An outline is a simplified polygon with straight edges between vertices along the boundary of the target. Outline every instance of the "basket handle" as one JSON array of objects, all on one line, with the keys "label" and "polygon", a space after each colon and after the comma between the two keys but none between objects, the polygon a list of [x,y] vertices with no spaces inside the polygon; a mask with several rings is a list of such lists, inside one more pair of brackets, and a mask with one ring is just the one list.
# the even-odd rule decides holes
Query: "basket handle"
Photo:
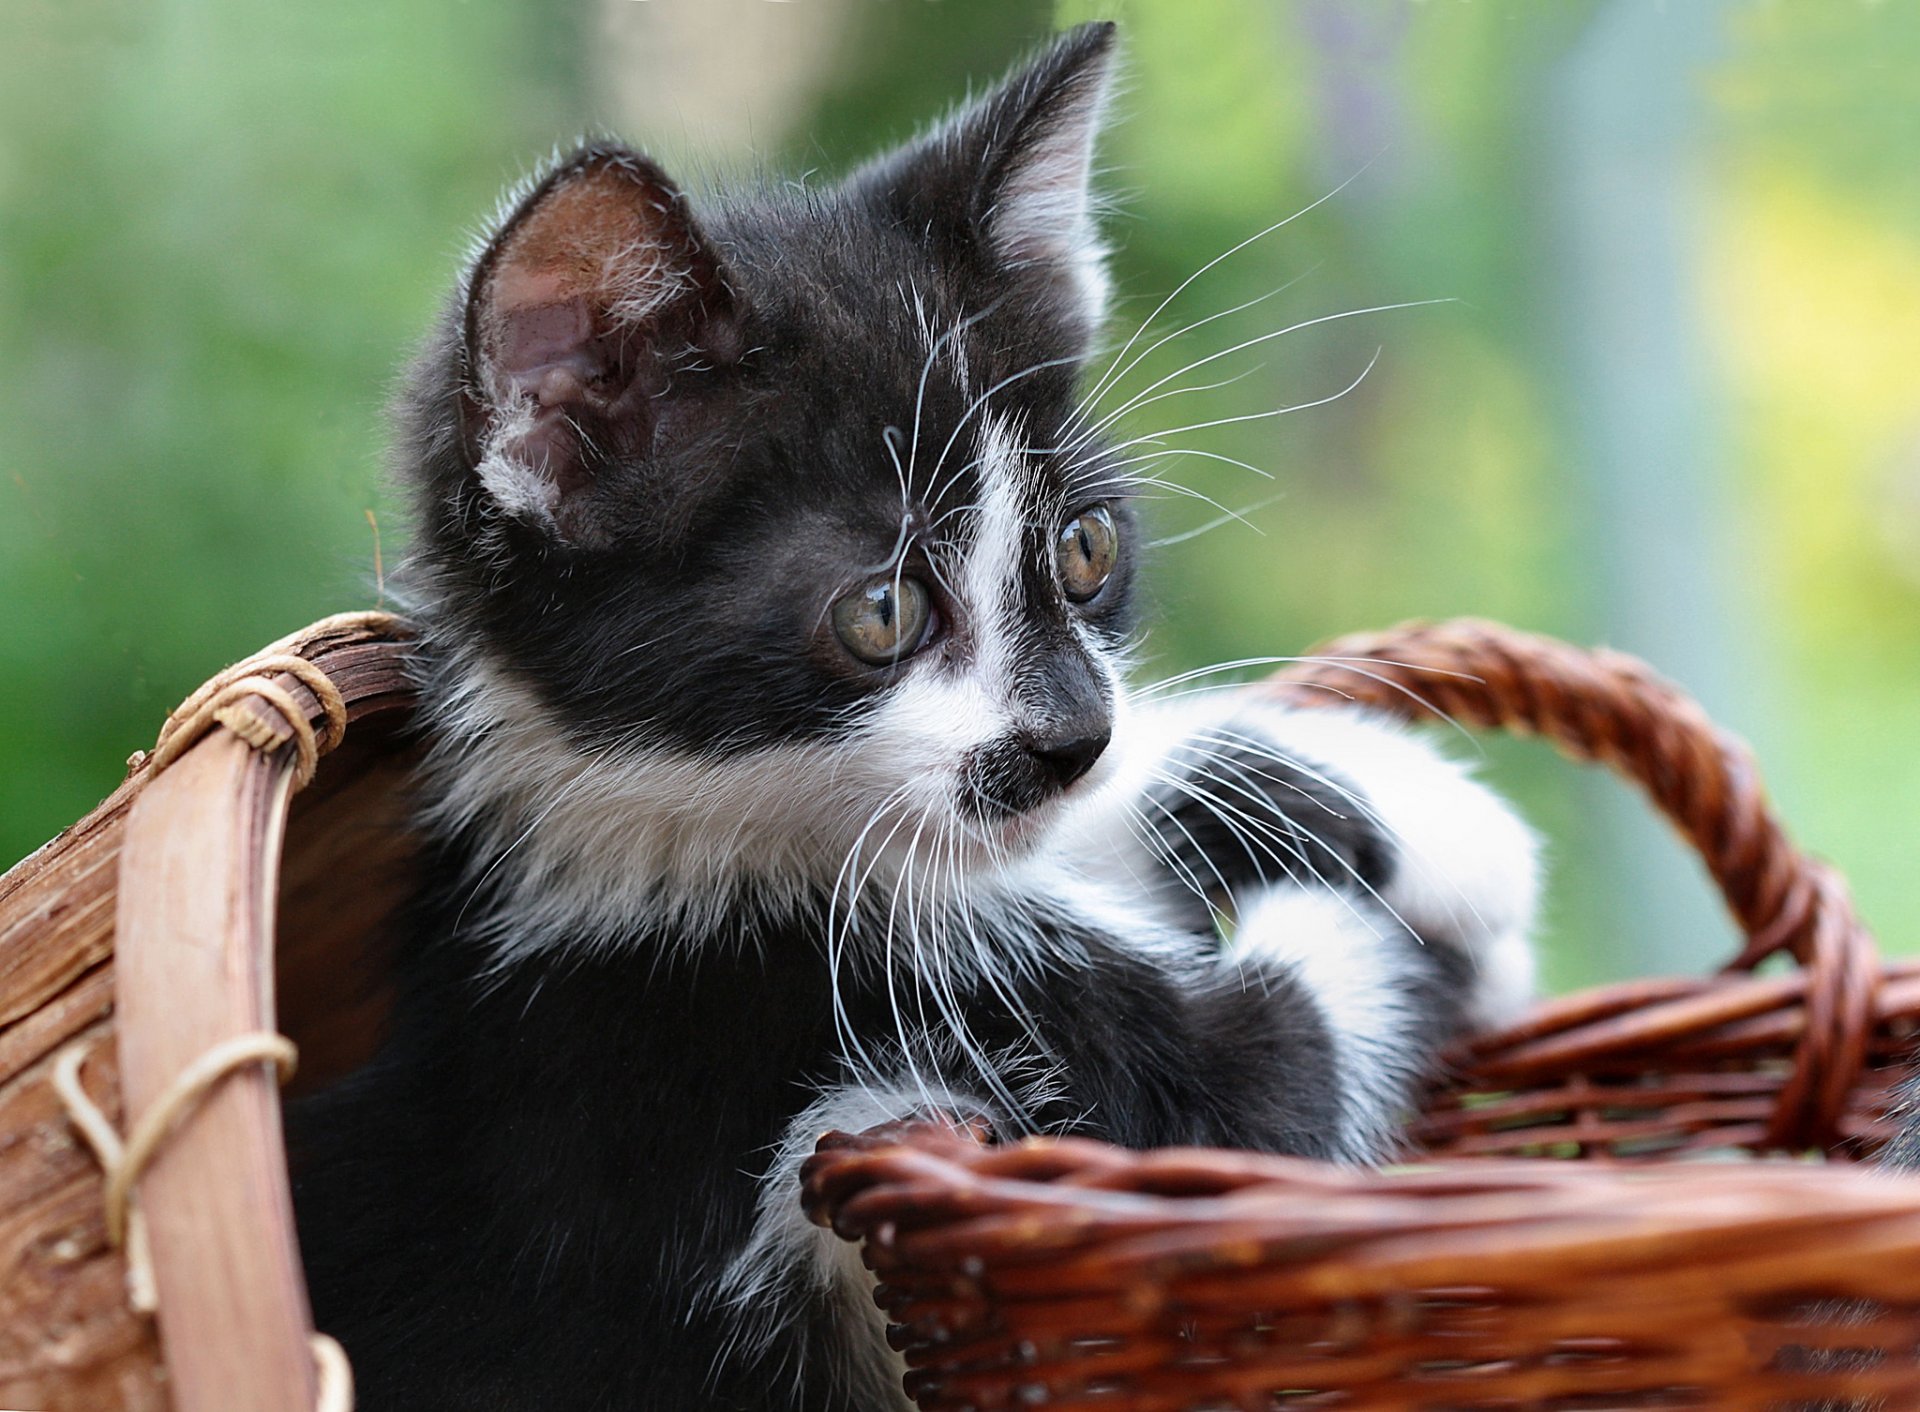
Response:
[{"label": "basket handle", "polygon": [[1794,1083],[1810,1088],[1780,1105],[1822,1128],[1819,1116],[1840,1112],[1867,1056],[1878,976],[1877,950],[1837,872],[1796,848],[1770,809],[1752,754],[1742,741],[1713,723],[1699,704],[1631,656],[1609,650],[1589,650],[1477,619],[1400,626],[1336,639],[1273,678],[1267,687],[1293,704],[1357,703],[1410,721],[1435,716],[1547,739],[1574,759],[1606,764],[1641,788],[1702,858],[1747,941],[1725,970],[1746,972],[1777,952],[1791,954],[1807,971],[1807,1017]]}]

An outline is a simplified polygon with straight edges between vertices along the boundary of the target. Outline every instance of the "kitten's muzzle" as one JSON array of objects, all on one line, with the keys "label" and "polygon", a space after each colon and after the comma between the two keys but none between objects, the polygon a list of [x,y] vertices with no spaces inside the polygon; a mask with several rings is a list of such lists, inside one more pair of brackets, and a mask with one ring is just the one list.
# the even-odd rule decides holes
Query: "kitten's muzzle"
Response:
[{"label": "kitten's muzzle", "polygon": [[1046,732],[1017,732],[973,751],[964,768],[967,804],[981,818],[993,823],[1034,810],[1066,791],[1090,771],[1112,739],[1110,722],[1068,724]]}]

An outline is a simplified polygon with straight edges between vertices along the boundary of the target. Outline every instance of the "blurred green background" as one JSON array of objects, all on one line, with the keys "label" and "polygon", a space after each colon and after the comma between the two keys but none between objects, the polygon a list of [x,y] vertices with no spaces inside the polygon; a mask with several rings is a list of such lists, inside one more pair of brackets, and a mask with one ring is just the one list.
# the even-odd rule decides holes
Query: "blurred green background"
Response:
[{"label": "blurred green background", "polygon": [[[1184,457],[1166,471],[1245,518],[1185,539],[1219,512],[1182,495],[1150,506],[1161,537],[1152,670],[1303,649],[1323,636],[1415,616],[1479,614],[1643,653],[1755,744],[1798,835],[1845,867],[1891,949],[1920,951],[1920,876],[1908,840],[1920,800],[1920,6],[1833,1],[1073,0],[619,0],[261,6],[249,0],[9,0],[0,27],[0,863],[29,851],[104,795],[174,702],[217,667],[316,615],[375,603],[375,529],[388,568],[404,554],[404,528],[381,472],[384,391],[502,185],[588,126],[629,134],[695,178],[759,163],[829,175],[988,80],[1057,22],[1111,13],[1125,21],[1129,76],[1105,150],[1122,340],[1189,272],[1280,217],[1313,208],[1198,279],[1161,317],[1166,330],[1286,288],[1171,343],[1116,386],[1109,406],[1191,359],[1311,318],[1409,301],[1444,302],[1329,321],[1222,359],[1205,371],[1239,380],[1142,408],[1123,425],[1136,435],[1320,400],[1372,373],[1328,406],[1173,435],[1169,441],[1268,470]],[[1548,971],[1553,984],[1708,964],[1731,935],[1691,867],[1623,791],[1522,746],[1494,743],[1490,765],[1552,840]]]}]

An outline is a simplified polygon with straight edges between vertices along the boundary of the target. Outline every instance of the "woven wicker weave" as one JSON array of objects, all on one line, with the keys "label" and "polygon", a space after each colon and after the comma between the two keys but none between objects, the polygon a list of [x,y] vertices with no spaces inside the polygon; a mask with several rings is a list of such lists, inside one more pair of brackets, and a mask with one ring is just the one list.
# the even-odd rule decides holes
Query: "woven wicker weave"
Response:
[{"label": "woven wicker weave", "polygon": [[1920,1183],[1855,1169],[1622,1167],[1570,1162],[1453,1162],[1403,1174],[1348,1173],[1300,1162],[1204,1150],[1136,1154],[1077,1140],[1039,1140],[995,1149],[927,1128],[873,1139],[829,1139],[806,1175],[809,1202],[848,1238],[860,1238],[909,1368],[908,1387],[922,1408],[1235,1409],[1304,1406],[1442,1412],[1692,1407],[1746,1410],[1854,1406],[1849,1397],[1892,1410],[1920,1407]]},{"label": "woven wicker weave", "polygon": [[[1888,1089],[1904,1068],[1920,1006],[1920,972],[1880,965],[1837,874],[1799,854],[1770,815],[1750,756],[1688,700],[1635,661],[1469,621],[1341,640],[1265,688],[1300,703],[1350,699],[1409,718],[1430,714],[1544,736],[1576,758],[1605,762],[1639,783],[1702,856],[1749,941],[1729,969],[1711,978],[1632,981],[1545,1004],[1514,1029],[1463,1046],[1412,1132],[1425,1160],[1419,1170],[1378,1175],[1226,1152],[1130,1153],[1084,1141],[1042,1140],[993,1148],[937,1125],[825,1140],[805,1175],[810,1210],[864,1248],[923,1408],[1205,1409],[1304,1406],[1381,1409],[1920,1408],[1920,1181],[1829,1162],[1753,1160],[1754,1153],[1857,1158],[1883,1137]],[[1776,954],[1799,963],[1789,974],[1752,973]],[[1591,1159],[1478,1161],[1487,1155]]]}]

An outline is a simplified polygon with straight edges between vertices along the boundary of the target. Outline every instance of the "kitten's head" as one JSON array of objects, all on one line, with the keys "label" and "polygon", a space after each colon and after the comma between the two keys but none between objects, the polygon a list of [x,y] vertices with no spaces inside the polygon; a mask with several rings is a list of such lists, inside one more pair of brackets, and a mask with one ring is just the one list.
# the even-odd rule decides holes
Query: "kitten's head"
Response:
[{"label": "kitten's head", "polygon": [[526,846],[615,849],[631,878],[659,871],[795,873],[844,860],[863,828],[877,852],[935,839],[952,860],[999,857],[1039,829],[1061,799],[1097,785],[1114,720],[1135,553],[1122,478],[1076,412],[1077,375],[1102,318],[1105,284],[1087,179],[1114,43],[1110,24],[1080,27],[936,131],[820,191],[793,184],[694,202],[642,155],[595,143],[562,160],[515,203],[471,268],[454,313],[417,368],[402,427],[419,509],[419,593],[440,663],[443,723],[465,760],[443,783],[466,816],[547,813]]}]

